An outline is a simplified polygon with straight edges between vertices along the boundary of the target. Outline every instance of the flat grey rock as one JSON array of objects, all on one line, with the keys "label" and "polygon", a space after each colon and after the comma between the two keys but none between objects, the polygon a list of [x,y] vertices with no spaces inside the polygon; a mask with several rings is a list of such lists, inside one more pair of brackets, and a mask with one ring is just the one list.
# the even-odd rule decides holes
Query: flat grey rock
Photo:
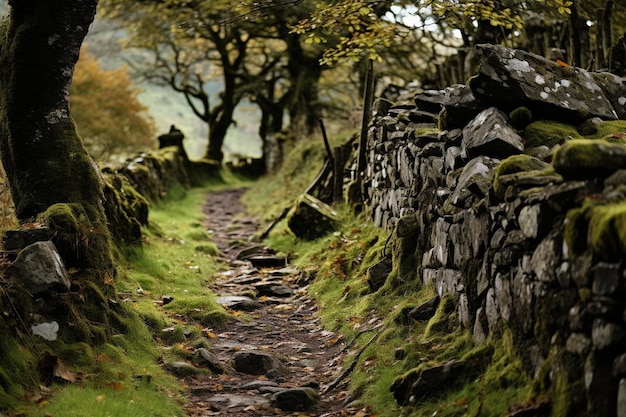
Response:
[{"label": "flat grey rock", "polygon": [[249,297],[241,296],[222,296],[216,298],[217,303],[225,307],[235,310],[250,311],[259,308],[259,303],[255,300]]}]

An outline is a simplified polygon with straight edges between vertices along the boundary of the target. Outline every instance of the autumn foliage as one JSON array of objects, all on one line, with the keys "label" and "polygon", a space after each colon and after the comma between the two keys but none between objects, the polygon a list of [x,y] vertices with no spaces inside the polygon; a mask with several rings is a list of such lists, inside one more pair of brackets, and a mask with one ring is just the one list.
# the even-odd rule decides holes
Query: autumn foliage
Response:
[{"label": "autumn foliage", "polygon": [[109,161],[122,158],[136,152],[153,149],[156,144],[154,122],[147,116],[147,108],[138,100],[139,90],[132,84],[125,67],[108,70],[103,69],[97,60],[83,48],[76,68],[71,91],[71,110],[78,130],[88,150],[95,159],[101,161]]}]

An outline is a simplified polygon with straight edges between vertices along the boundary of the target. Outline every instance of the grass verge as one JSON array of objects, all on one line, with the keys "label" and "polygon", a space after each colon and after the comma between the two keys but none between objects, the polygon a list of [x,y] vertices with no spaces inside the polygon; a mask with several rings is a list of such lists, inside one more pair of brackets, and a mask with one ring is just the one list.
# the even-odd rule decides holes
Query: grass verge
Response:
[{"label": "grass verge", "polygon": [[230,316],[215,301],[215,297],[208,287],[219,264],[217,250],[204,229],[202,207],[206,193],[218,187],[233,186],[232,182],[225,184],[212,184],[188,190],[174,187],[163,201],[150,208],[150,227],[146,229],[143,247],[130,247],[122,249],[120,255],[120,269],[116,283],[127,331],[114,337],[106,344],[93,348],[83,344],[64,347],[61,360],[67,365],[65,376],[75,382],[60,377],[49,387],[41,387],[38,392],[26,393],[30,401],[15,408],[12,415],[45,417],[98,416],[185,416],[183,389],[180,380],[167,373],[161,364],[189,359],[189,345],[202,343],[203,339],[210,336],[211,327],[227,321]]}]

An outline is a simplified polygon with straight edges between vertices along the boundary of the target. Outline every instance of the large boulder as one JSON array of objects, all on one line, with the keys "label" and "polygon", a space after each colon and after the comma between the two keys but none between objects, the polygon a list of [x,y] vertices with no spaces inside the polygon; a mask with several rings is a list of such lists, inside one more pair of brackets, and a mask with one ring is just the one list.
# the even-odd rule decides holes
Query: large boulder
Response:
[{"label": "large boulder", "polygon": [[581,121],[596,116],[605,119],[617,119],[618,115],[603,89],[587,71],[581,68],[572,67],[564,63],[551,61],[538,55],[497,45],[482,44],[475,47],[480,56],[480,65],[479,74],[471,80],[470,85],[475,96],[483,102],[513,108],[522,104],[543,110],[545,116],[562,119],[566,119],[572,116]]},{"label": "large boulder", "polygon": [[329,206],[309,194],[302,194],[296,201],[294,206],[287,215],[287,222],[290,229],[297,237],[306,240],[313,240],[322,236],[332,231],[336,230],[339,220],[338,214]]}]

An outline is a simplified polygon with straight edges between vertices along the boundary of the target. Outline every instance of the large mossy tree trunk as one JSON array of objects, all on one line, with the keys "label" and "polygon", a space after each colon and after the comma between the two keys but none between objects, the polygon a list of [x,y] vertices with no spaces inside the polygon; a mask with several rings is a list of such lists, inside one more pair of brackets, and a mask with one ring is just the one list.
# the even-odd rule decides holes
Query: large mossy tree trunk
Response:
[{"label": "large mossy tree trunk", "polygon": [[90,287],[113,290],[110,284],[114,269],[110,237],[102,204],[102,180],[97,166],[85,149],[70,114],[69,101],[70,86],[81,45],[94,18],[98,0],[9,0],[10,10],[9,20],[4,25],[0,41],[0,149],[2,162],[6,171],[18,219],[23,222],[39,221],[47,224],[57,232],[56,243],[67,267],[74,267],[83,271],[85,280],[91,283]]}]

